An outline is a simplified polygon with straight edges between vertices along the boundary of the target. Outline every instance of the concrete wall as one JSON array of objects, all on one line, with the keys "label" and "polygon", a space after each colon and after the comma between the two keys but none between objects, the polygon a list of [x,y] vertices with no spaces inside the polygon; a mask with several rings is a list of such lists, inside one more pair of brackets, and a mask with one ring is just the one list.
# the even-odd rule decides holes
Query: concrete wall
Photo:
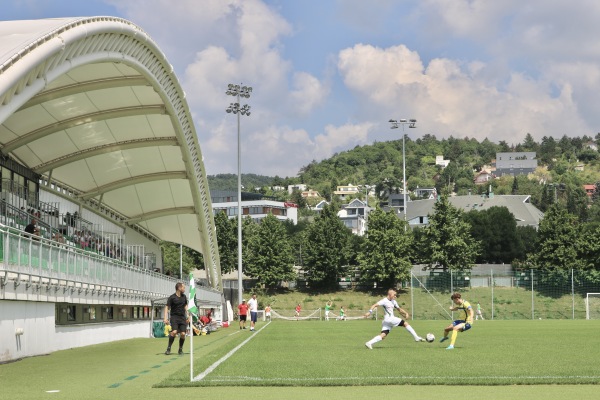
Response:
[{"label": "concrete wall", "polygon": [[19,301],[0,300],[0,363],[32,356],[47,354],[54,351],[126,339],[150,336],[150,321],[132,321],[113,323],[103,323],[60,326],[55,326],[55,303],[45,302]]}]

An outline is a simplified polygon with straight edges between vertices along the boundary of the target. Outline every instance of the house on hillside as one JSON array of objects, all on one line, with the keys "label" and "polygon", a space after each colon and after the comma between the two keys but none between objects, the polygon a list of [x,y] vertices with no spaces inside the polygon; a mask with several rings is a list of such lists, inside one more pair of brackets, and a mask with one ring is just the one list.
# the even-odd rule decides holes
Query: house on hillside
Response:
[{"label": "house on hillside", "polygon": [[595,192],[595,185],[591,184],[585,184],[587,185],[583,185],[583,187],[585,191],[589,201],[592,201],[592,198]]},{"label": "house on hillside", "polygon": [[321,200],[320,202],[315,205],[312,209],[315,213],[320,214],[324,207],[330,204],[325,200]]},{"label": "house on hillside", "polygon": [[321,197],[318,191],[317,191],[310,189],[309,190],[303,191],[300,195],[304,198],[317,198]]},{"label": "house on hillside", "polygon": [[527,175],[534,172],[538,165],[536,157],[536,152],[503,152],[501,153],[496,153],[496,160],[495,165],[496,171],[495,175],[498,176],[510,175],[514,176],[519,175]]},{"label": "house on hillside", "polygon": [[371,208],[367,206],[366,202],[359,199],[354,199],[348,204],[342,205],[342,209],[337,214],[347,228],[351,229],[352,233],[359,236],[363,236],[366,232],[367,226],[368,213],[370,212]]},{"label": "house on hillside", "polygon": [[[268,215],[271,214],[281,221],[290,220],[296,226],[298,219],[298,208],[296,204],[276,201],[271,198],[255,193],[241,192],[242,217],[251,217],[254,221],[259,222]],[[232,191],[216,190],[210,192],[212,205],[213,213],[224,212],[230,219],[237,217],[238,212],[237,191]]]},{"label": "house on hillside", "polygon": [[435,187],[431,188],[421,188],[417,187],[414,191],[414,195],[416,198],[425,199],[435,199],[437,196],[437,191]]},{"label": "house on hillside", "polygon": [[305,184],[297,184],[295,185],[288,185],[288,194],[292,194],[294,190],[297,190],[301,192],[304,191],[306,191],[308,186]]},{"label": "house on hillside", "polygon": [[482,170],[475,175],[474,180],[474,184],[479,185],[488,183],[493,177],[493,176],[490,172],[483,170]]},{"label": "house on hillside", "polygon": [[[386,205],[385,204],[386,209],[394,209],[397,211],[395,212],[400,212],[404,210],[404,195],[401,193],[393,193],[388,196],[388,201]],[[409,193],[407,193],[406,198],[407,203],[411,201]]]},{"label": "house on hillside", "polygon": [[448,160],[444,159],[443,155],[437,155],[435,159],[435,165],[437,166],[441,166],[443,170],[443,168],[447,167],[450,161],[451,160]]},{"label": "house on hillside", "polygon": [[339,196],[340,200],[345,200],[350,196],[359,193],[359,187],[351,184],[350,182],[348,185],[345,185],[337,186],[337,190],[333,192],[333,194]]},{"label": "house on hillside", "polygon": [[[543,217],[543,213],[531,203],[531,196],[527,195],[495,195],[491,194],[490,196],[470,195],[449,197],[449,202],[454,206],[466,212],[473,210],[485,210],[495,206],[498,207],[506,207],[514,216],[518,226],[532,226],[537,229],[539,222]],[[436,200],[416,200],[411,202],[407,210],[407,220],[410,227],[419,227],[429,224],[429,215],[433,214],[434,210],[434,205]],[[404,220],[404,214],[399,212],[398,217]]]},{"label": "house on hillside", "polygon": [[598,151],[598,148],[597,144],[593,141],[588,141],[590,142],[586,142],[584,145],[585,148],[590,149],[596,151]]}]

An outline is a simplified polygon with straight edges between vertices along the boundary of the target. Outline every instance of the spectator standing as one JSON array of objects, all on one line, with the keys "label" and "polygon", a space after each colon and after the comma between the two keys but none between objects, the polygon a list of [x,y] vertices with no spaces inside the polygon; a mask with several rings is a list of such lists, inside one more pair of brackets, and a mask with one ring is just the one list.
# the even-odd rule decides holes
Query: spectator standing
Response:
[{"label": "spectator standing", "polygon": [[296,318],[300,317],[301,311],[301,306],[299,302],[295,309],[295,316]]},{"label": "spectator standing", "polygon": [[325,306],[325,320],[328,321],[329,321],[329,316],[331,312],[332,306],[332,302],[330,301],[328,301]]},{"label": "spectator standing", "polygon": [[339,320],[343,321],[346,320],[345,314],[345,310],[343,305],[340,307]]},{"label": "spectator standing", "polygon": [[258,303],[256,294],[253,294],[251,298],[248,302],[248,308],[249,306],[251,320],[250,331],[255,331],[255,325],[257,321],[258,309]]},{"label": "spectator standing", "polygon": [[482,314],[483,309],[482,309],[480,304],[478,301],[476,307],[477,307],[476,312],[476,320],[479,320],[480,317],[482,321],[484,318]]},{"label": "spectator standing", "polygon": [[271,321],[271,306],[269,305],[268,304],[265,308],[265,318],[269,321]]},{"label": "spectator standing", "polygon": [[248,310],[248,306],[245,299],[242,299],[242,303],[238,305],[238,312],[240,329],[246,329],[246,322]]}]

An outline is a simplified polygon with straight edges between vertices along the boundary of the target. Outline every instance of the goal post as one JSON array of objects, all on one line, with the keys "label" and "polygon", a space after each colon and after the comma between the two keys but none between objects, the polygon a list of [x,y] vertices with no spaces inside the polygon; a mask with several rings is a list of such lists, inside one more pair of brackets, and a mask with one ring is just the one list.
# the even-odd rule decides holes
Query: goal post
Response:
[{"label": "goal post", "polygon": [[587,293],[586,298],[586,320],[595,319],[600,319],[600,293]]}]

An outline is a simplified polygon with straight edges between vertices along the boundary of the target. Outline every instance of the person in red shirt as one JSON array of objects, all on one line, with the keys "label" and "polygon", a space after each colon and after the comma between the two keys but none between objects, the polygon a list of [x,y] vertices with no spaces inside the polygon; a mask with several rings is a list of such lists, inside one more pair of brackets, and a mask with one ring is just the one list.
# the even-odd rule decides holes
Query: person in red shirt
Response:
[{"label": "person in red shirt", "polygon": [[248,310],[248,306],[245,299],[243,299],[241,304],[238,305],[238,313],[239,319],[240,329],[246,329],[246,321]]},{"label": "person in red shirt", "polygon": [[296,317],[300,317],[301,310],[301,306],[302,305],[298,304],[295,309],[295,315]]}]

